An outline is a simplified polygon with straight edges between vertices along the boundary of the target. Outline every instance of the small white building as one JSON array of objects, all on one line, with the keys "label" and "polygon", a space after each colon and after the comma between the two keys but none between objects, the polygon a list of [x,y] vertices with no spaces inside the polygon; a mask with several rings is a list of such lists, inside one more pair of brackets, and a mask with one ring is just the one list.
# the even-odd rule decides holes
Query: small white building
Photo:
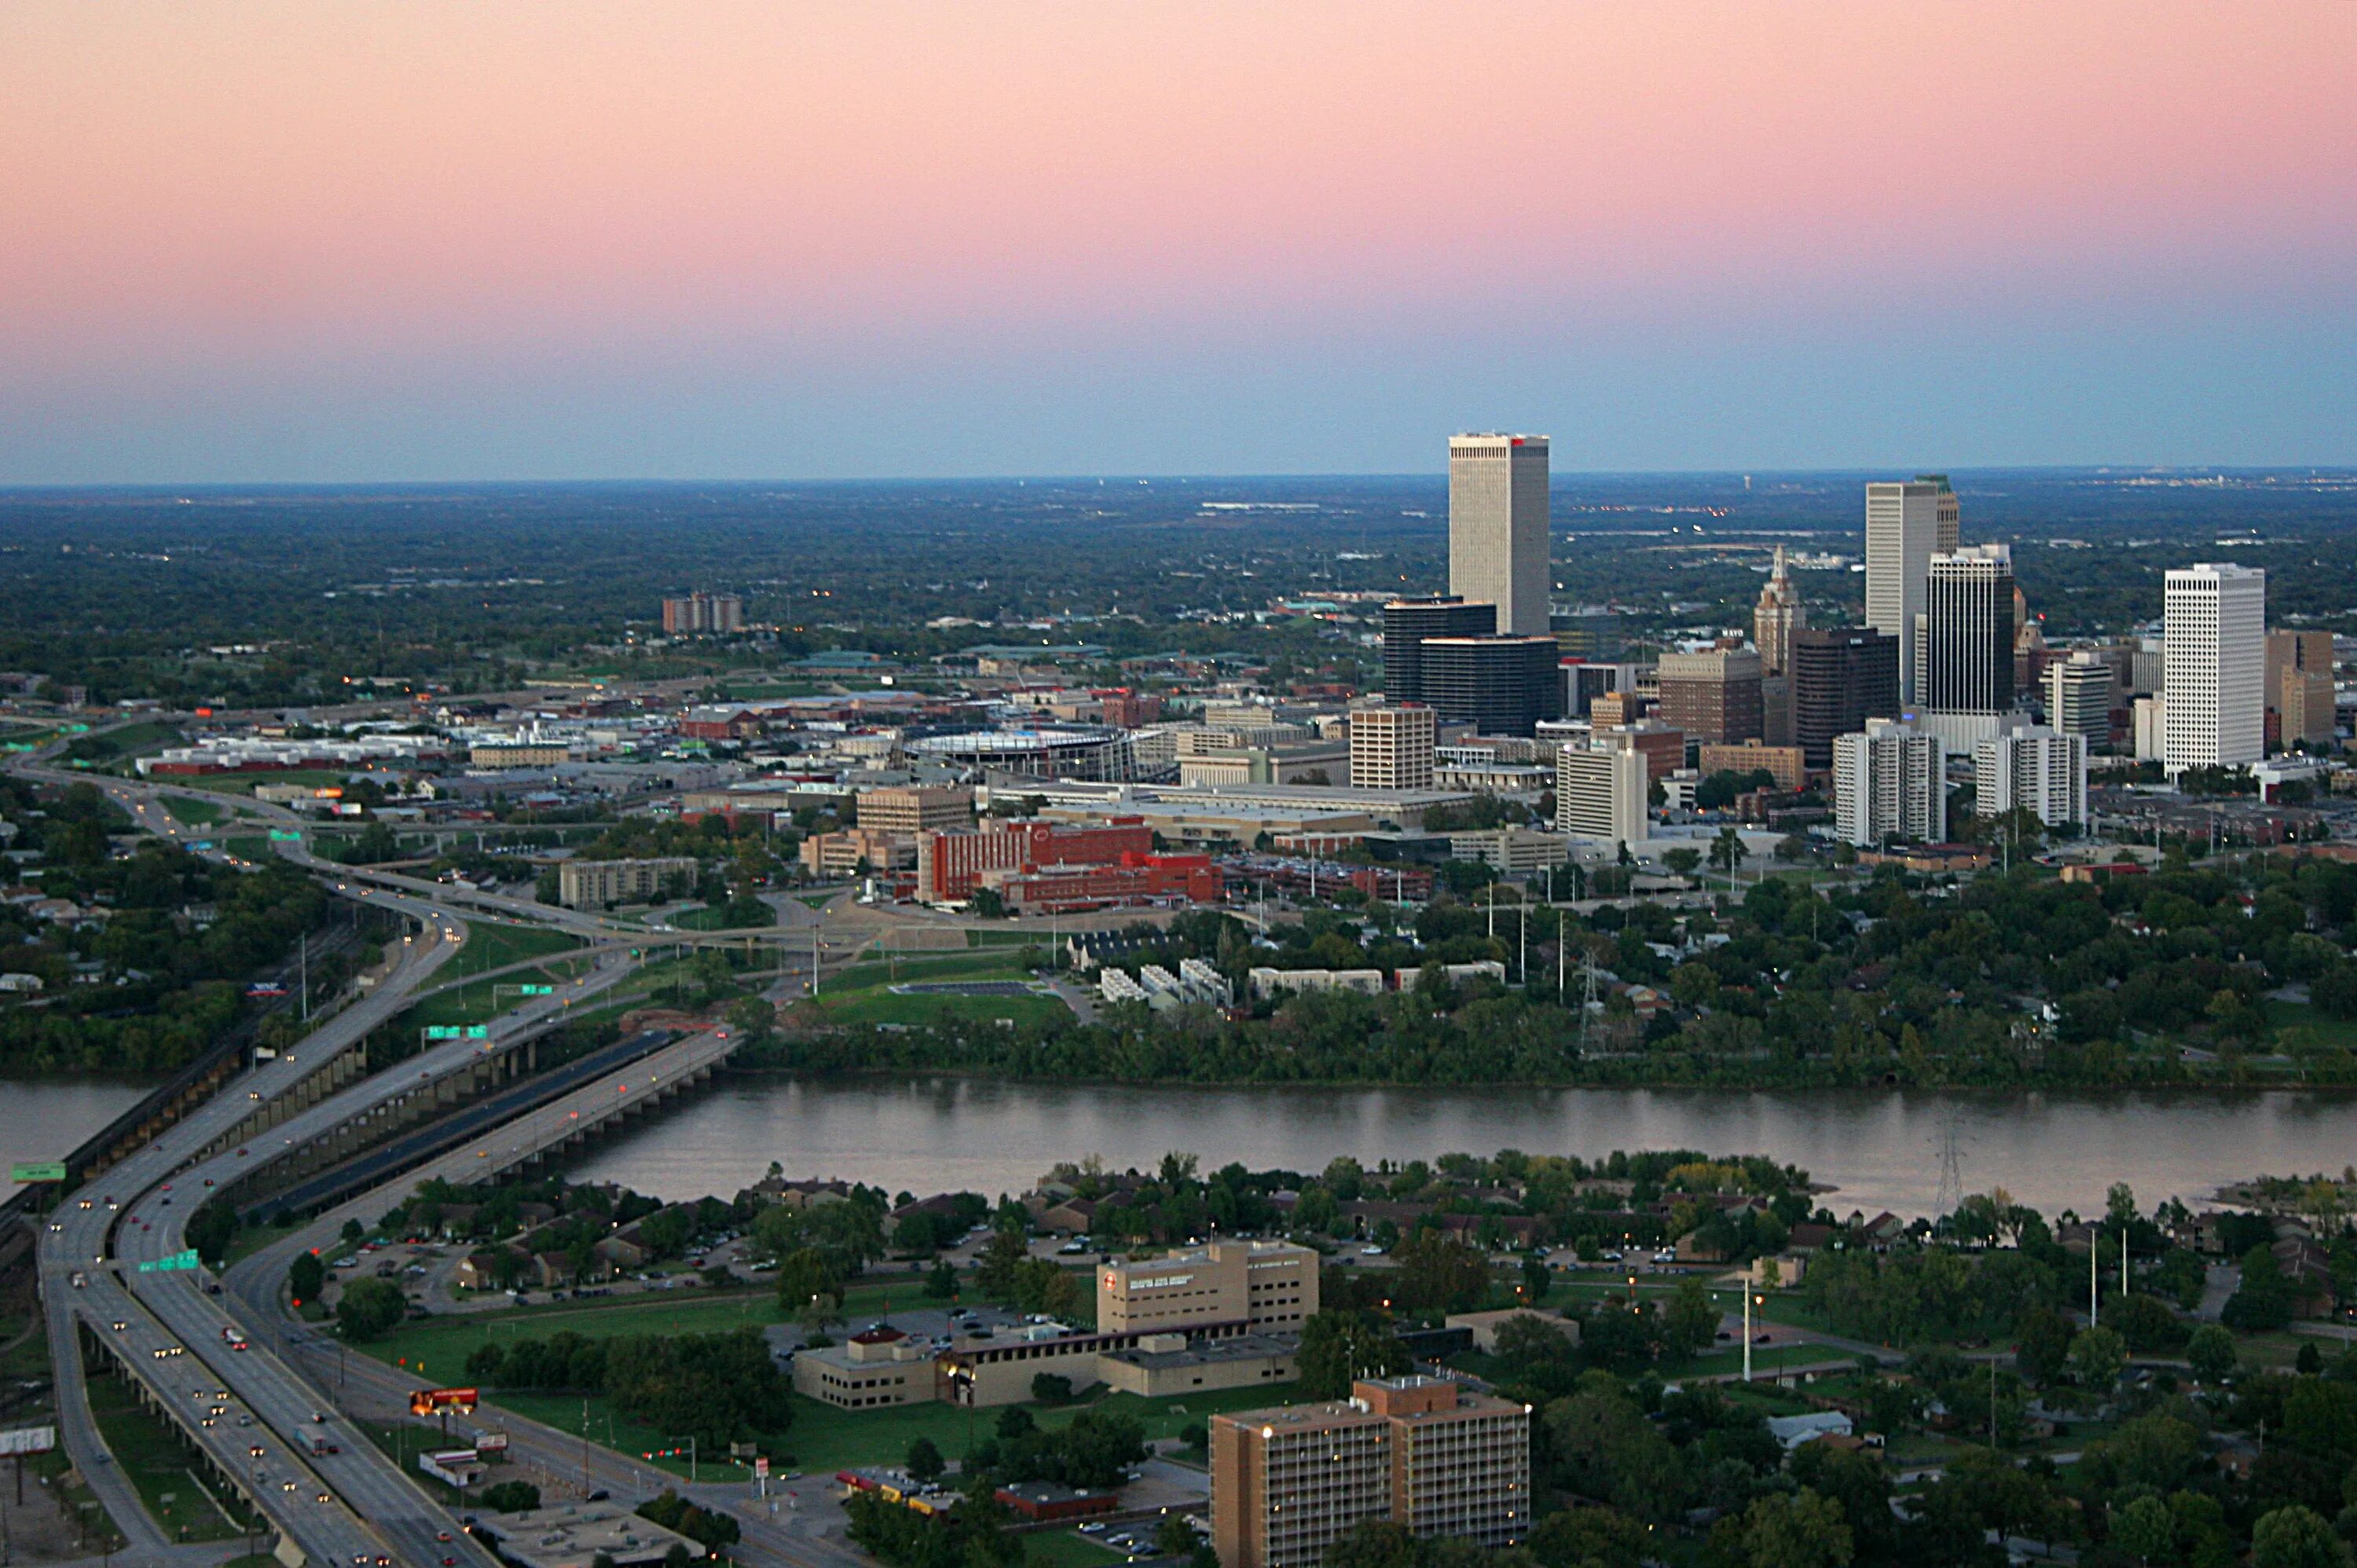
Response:
[{"label": "small white building", "polygon": [[1849,1436],[1855,1434],[1851,1416],[1837,1411],[1822,1411],[1790,1416],[1769,1418],[1766,1423],[1769,1432],[1788,1453],[1811,1441],[1831,1435]]}]

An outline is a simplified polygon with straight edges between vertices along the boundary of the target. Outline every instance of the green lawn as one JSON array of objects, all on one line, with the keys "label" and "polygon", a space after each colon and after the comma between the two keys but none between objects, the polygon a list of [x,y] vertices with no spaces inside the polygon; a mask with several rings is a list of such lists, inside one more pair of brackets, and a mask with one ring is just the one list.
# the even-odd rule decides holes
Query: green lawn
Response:
[{"label": "green lawn", "polygon": [[1049,994],[967,996],[953,994],[897,994],[888,990],[873,990],[842,999],[822,994],[821,1004],[836,1021],[854,1024],[896,1024],[918,1026],[957,1019],[983,1020],[1009,1019],[1017,1025],[1041,1024],[1071,1015],[1064,1001]]},{"label": "green lawn", "polygon": [[581,945],[578,938],[552,928],[470,919],[468,923],[468,938],[459,953],[447,966],[453,978],[472,975],[516,962],[571,950]]},{"label": "green lawn", "polygon": [[173,1539],[198,1541],[228,1541],[239,1537],[246,1511],[231,1498],[221,1496],[239,1523],[224,1518],[197,1453],[167,1417],[140,1406],[124,1379],[108,1376],[91,1379],[88,1387],[92,1414],[123,1474],[132,1482],[150,1517]]},{"label": "green lawn", "polygon": [[682,929],[699,931],[748,930],[769,929],[776,925],[775,911],[763,904],[759,908],[767,918],[753,925],[726,925],[727,912],[725,908],[709,906],[673,915],[670,923]]},{"label": "green lawn", "polygon": [[339,786],[345,782],[348,774],[344,770],[323,769],[295,769],[278,772],[228,775],[208,778],[193,778],[174,780],[176,786],[228,795],[250,797],[257,784],[289,784],[310,788]]},{"label": "green lawn", "polygon": [[413,1030],[429,1026],[482,1024],[521,1004],[524,999],[512,991],[500,989],[527,983],[560,984],[589,968],[591,961],[586,958],[555,961],[495,979],[481,979],[432,992],[395,1020],[397,1027]]},{"label": "green lawn", "polygon": [[1025,1547],[1027,1563],[1043,1568],[1100,1568],[1124,1561],[1124,1554],[1071,1528],[1024,1533],[1021,1539]]},{"label": "green lawn", "polygon": [[181,797],[171,797],[167,802],[169,814],[184,823],[198,826],[208,826],[223,819],[228,814],[222,806],[215,803]]},{"label": "green lawn", "polygon": [[969,950],[963,952],[914,954],[861,961],[824,983],[820,1004],[838,1021],[854,1024],[923,1025],[952,1018],[980,1020],[1012,1019],[1017,1024],[1042,1023],[1069,1015],[1065,1003],[1052,995],[1035,993],[1019,996],[968,996],[937,993],[896,993],[891,984],[951,981],[1028,981],[1032,977],[1004,950]]}]

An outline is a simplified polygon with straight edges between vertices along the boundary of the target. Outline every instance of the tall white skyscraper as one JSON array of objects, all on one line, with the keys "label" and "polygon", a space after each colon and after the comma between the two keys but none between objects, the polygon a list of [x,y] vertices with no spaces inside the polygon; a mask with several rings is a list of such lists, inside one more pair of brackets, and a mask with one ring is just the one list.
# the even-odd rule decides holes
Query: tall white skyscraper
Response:
[{"label": "tall white skyscraper", "polygon": [[1450,593],[1469,601],[1496,604],[1498,635],[1544,636],[1549,634],[1549,440],[1548,436],[1481,433],[1452,435],[1449,445],[1450,507]]},{"label": "tall white skyscraper", "polygon": [[1868,482],[1866,496],[1866,621],[1870,628],[1897,636],[1900,644],[1901,703],[1911,708],[1919,700],[1917,664],[1918,618],[1925,613],[1931,561],[1933,555],[1953,553],[1960,545],[1960,506],[1944,476],[1920,476],[1910,482]]},{"label": "tall white skyscraper", "polygon": [[2244,765],[2264,758],[2266,654],[2265,619],[2266,579],[2265,570],[2229,564],[2199,564],[2165,574],[2165,692],[2162,762],[2171,777],[2189,768]]}]

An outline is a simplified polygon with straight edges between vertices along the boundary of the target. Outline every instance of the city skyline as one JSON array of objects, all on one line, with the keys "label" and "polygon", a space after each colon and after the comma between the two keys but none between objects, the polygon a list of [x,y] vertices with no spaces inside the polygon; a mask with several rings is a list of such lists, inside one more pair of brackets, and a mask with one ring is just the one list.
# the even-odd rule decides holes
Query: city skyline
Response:
[{"label": "city skyline", "polygon": [[12,8],[0,59],[0,206],[13,220],[0,270],[0,484],[1421,471],[1437,429],[1552,429],[1563,471],[2004,465],[2348,463],[2357,124],[2344,88],[2357,15],[2320,0],[2226,14],[2189,5],[1749,8],[1711,4],[1514,17],[1510,52],[1482,16],[1428,6],[1019,8],[989,19],[935,5],[772,15],[753,6],[491,14],[428,5],[377,15],[197,4],[171,13],[36,1]]}]

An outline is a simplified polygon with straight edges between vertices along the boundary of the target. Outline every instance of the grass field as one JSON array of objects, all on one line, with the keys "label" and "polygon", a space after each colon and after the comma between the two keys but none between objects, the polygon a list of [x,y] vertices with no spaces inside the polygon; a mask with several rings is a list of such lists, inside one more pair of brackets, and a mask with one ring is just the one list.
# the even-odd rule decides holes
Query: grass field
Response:
[{"label": "grass field", "polygon": [[175,785],[224,795],[250,797],[257,783],[287,784],[314,788],[342,785],[347,776],[344,771],[327,769],[295,769],[277,772],[176,779]]},{"label": "grass field", "polygon": [[216,803],[182,797],[170,797],[167,803],[170,815],[181,822],[197,826],[209,826],[221,820],[228,814],[225,808]]},{"label": "grass field", "polygon": [[936,993],[897,993],[889,988],[894,983],[956,981],[1025,983],[1031,977],[1004,951],[970,950],[963,954],[904,956],[894,960],[866,960],[834,979],[822,994],[821,1005],[837,1020],[845,1023],[924,1025],[946,1019],[1012,1019],[1018,1025],[1046,1022],[1069,1014],[1065,1003],[1052,995],[971,996]]},{"label": "grass field", "polygon": [[[123,1474],[134,1484],[147,1512],[171,1539],[196,1541],[232,1541],[242,1533],[245,1510],[227,1497],[217,1497],[205,1478],[197,1455],[166,1417],[141,1407],[124,1379],[103,1376],[90,1380],[89,1396],[93,1416]],[[222,1504],[227,1502],[234,1518],[223,1517]]]},{"label": "grass field", "polygon": [[511,991],[501,993],[500,988],[524,983],[560,983],[590,968],[591,961],[586,957],[555,960],[496,979],[481,979],[435,992],[406,1011],[399,1021],[402,1027],[483,1023],[520,1004],[523,999]]},{"label": "grass field", "polygon": [[2266,1004],[2269,1019],[2276,1034],[2290,1028],[2302,1028],[2311,1031],[2323,1045],[2357,1050],[2357,1021],[2333,1018],[2309,1004],[2271,1001]]},{"label": "grass field", "polygon": [[552,929],[471,919],[468,923],[468,939],[457,956],[447,964],[447,972],[453,978],[477,974],[511,963],[572,950],[581,946],[579,940],[565,932]]},{"label": "grass field", "polygon": [[672,916],[670,924],[685,929],[705,931],[767,929],[776,924],[775,911],[764,904],[760,908],[768,918],[751,926],[726,925],[726,911],[724,908],[707,907],[690,910]]},{"label": "grass field", "polygon": [[76,737],[68,755],[102,766],[137,753],[167,746],[183,738],[179,727],[171,722],[156,720],[135,724],[102,734],[91,734]]}]

